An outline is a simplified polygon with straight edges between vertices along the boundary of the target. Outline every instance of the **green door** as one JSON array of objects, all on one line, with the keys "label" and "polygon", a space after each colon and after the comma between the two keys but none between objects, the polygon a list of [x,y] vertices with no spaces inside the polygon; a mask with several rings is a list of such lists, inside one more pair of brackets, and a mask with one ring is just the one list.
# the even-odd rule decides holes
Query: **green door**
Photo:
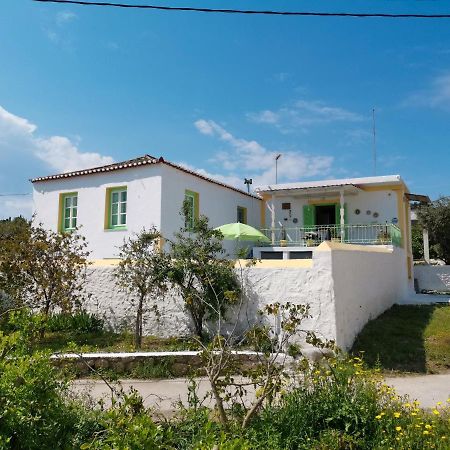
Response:
[{"label": "green door", "polygon": [[313,227],[315,224],[315,209],[314,205],[304,205],[303,208],[303,226],[306,227]]}]

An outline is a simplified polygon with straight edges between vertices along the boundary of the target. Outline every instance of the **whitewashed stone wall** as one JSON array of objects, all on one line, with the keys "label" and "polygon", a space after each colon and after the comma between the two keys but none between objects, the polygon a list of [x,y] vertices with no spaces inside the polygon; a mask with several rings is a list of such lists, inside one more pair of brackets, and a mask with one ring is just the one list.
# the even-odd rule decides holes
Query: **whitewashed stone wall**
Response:
[{"label": "whitewashed stone wall", "polygon": [[[88,281],[86,285],[86,293],[89,298],[85,305],[87,310],[105,319],[108,326],[116,331],[132,329],[135,317],[136,304],[132,296],[117,285],[114,275],[115,266],[98,266],[88,268]],[[183,304],[181,299],[174,291],[166,293],[163,297],[155,300],[147,309],[144,315],[143,334],[165,337],[178,336],[186,336],[190,334],[191,325],[189,318],[183,309]],[[153,307],[157,306],[158,314]]]},{"label": "whitewashed stone wall", "polygon": [[351,347],[356,336],[368,321],[375,318],[396,303],[402,303],[409,294],[410,284],[408,280],[405,251],[394,247],[392,252],[377,252],[332,250],[332,265],[334,292],[336,303],[336,342],[340,347],[345,349]]},{"label": "whitewashed stone wall", "polygon": [[[368,320],[374,318],[395,303],[400,303],[407,294],[407,278],[404,252],[398,248],[388,252],[347,251],[330,249],[314,251],[312,267],[289,267],[270,268],[254,267],[241,269],[244,282],[246,301],[240,312],[238,331],[242,331],[260,319],[257,312],[269,303],[289,301],[298,304],[309,304],[312,318],[305,321],[305,328],[313,330],[321,337],[327,339],[334,339],[341,348],[348,349],[356,336]],[[132,327],[134,316],[133,306],[129,301],[129,295],[116,286],[113,274],[114,266],[90,267],[88,287],[86,291],[90,298],[87,304],[87,309],[105,318],[106,322],[115,330]],[[190,320],[183,308],[183,302],[175,291],[171,291],[156,300],[158,314],[151,308],[147,310],[144,319],[144,334],[166,337],[190,335],[192,328]],[[230,312],[228,318],[235,317],[235,312]]]},{"label": "whitewashed stone wall", "polygon": [[418,265],[414,267],[414,276],[418,282],[419,290],[423,290],[446,291],[450,292],[450,266],[448,265],[437,266],[425,265]]}]

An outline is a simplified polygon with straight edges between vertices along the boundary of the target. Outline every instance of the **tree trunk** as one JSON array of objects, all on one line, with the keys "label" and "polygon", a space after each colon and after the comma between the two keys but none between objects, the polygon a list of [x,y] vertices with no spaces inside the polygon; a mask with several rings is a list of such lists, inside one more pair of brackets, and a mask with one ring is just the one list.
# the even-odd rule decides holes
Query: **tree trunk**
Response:
[{"label": "tree trunk", "polygon": [[49,314],[50,306],[50,300],[48,300],[46,299],[44,307],[42,312],[45,318],[44,326],[42,326],[39,332],[39,336],[41,340],[44,336],[45,330],[45,326],[47,323]]},{"label": "tree trunk", "polygon": [[225,411],[223,403],[223,400],[218,391],[217,387],[215,383],[214,377],[209,377],[212,391],[215,399],[216,407],[218,411],[219,417],[219,419],[221,423],[224,427],[226,430],[228,427],[228,420]]},{"label": "tree trunk", "polygon": [[142,344],[142,334],[143,306],[143,299],[144,298],[140,297],[137,311],[135,327],[135,347],[136,349],[140,349]]}]

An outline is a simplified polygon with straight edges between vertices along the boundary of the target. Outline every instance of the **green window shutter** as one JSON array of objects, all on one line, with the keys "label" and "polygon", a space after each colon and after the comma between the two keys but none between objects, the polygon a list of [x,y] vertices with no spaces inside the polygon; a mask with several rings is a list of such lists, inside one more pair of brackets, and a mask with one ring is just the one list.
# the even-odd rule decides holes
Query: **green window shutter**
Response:
[{"label": "green window shutter", "polygon": [[315,209],[314,205],[304,205],[303,208],[303,223],[304,227],[311,227],[315,225]]},{"label": "green window shutter", "polygon": [[199,194],[196,192],[188,190],[185,190],[185,201],[187,201],[189,209],[187,219],[185,223],[185,228],[188,230],[192,230],[194,226],[194,222],[199,219]]},{"label": "green window shutter", "polygon": [[70,193],[66,193],[60,194],[59,199],[58,229],[60,232],[64,232],[71,231],[75,229],[77,225],[77,192],[72,192]]},{"label": "green window shutter", "polygon": [[126,229],[127,219],[127,186],[122,186],[118,187],[111,187],[106,189],[105,214],[105,229],[111,229],[122,230]]}]

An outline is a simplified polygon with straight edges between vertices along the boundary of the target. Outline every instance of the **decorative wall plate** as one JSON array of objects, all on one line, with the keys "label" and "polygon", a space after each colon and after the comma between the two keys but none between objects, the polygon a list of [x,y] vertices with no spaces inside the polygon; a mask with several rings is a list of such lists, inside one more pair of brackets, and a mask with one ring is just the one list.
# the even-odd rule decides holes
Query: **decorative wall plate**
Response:
[{"label": "decorative wall plate", "polygon": [[369,210],[367,210],[366,213],[367,215],[371,215],[371,211]]},{"label": "decorative wall plate", "polygon": [[361,209],[355,209],[355,211],[354,211],[356,215],[359,215],[361,211],[359,210]]},{"label": "decorative wall plate", "polygon": [[379,217],[379,213],[378,212],[374,212],[373,215],[374,219],[375,218]]}]

